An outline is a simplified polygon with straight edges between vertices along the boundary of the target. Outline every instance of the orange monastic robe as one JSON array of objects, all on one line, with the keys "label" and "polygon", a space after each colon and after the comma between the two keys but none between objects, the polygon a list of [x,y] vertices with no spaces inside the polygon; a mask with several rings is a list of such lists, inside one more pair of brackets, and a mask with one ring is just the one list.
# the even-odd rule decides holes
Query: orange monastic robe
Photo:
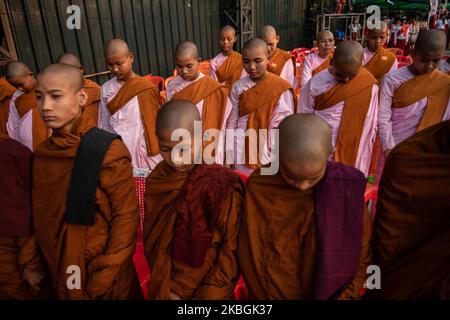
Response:
[{"label": "orange monastic robe", "polygon": [[[48,266],[54,289],[59,299],[134,299],[140,290],[133,264],[132,258],[136,245],[136,235],[139,218],[139,207],[136,195],[131,163],[131,157],[125,145],[117,139],[112,142],[103,160],[96,191],[95,222],[93,226],[66,224],[65,217],[70,179],[80,140],[87,131],[96,125],[92,122],[81,118],[76,121],[71,132],[60,129],[54,130],[52,136],[35,151],[33,174],[33,218],[37,237]],[[79,271],[80,288],[69,288],[67,283],[74,283],[72,276]]]}]

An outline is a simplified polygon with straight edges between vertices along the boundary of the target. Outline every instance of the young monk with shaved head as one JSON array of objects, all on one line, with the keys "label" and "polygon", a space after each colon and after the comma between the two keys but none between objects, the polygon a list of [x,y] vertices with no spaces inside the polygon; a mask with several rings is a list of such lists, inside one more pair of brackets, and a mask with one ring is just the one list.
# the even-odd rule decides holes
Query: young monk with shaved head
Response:
[{"label": "young monk with shaved head", "polygon": [[233,47],[237,40],[236,30],[232,27],[228,25],[221,28],[219,35],[219,43],[222,51],[214,58],[210,62],[210,76],[219,82],[225,84],[230,89],[235,82],[246,75],[242,62],[242,57],[238,52],[234,51]]},{"label": "young monk with shaved head", "polygon": [[[214,143],[215,150],[211,155],[215,163],[224,164],[225,140],[225,133],[227,121],[231,111],[232,106],[228,97],[229,92],[227,88],[208,76],[198,71],[199,59],[197,46],[193,42],[186,41],[178,44],[175,50],[175,63],[178,74],[168,85],[167,90],[167,100],[186,100],[192,102],[197,108],[200,114],[202,121],[202,131],[204,134],[204,146]],[[217,134],[213,136],[207,131],[212,129],[217,130]]]},{"label": "young monk with shaved head", "polygon": [[[283,118],[294,113],[296,102],[293,101],[296,97],[289,82],[267,71],[268,59],[268,49],[266,43],[260,39],[256,38],[248,41],[244,46],[242,51],[244,67],[248,75],[234,84],[230,97],[233,105],[233,109],[228,122],[228,128],[235,129],[234,141],[227,140],[227,154],[234,159],[234,168],[248,174],[262,165],[270,163],[275,141],[275,129]],[[248,130],[255,132],[258,137],[256,142],[246,138],[243,133]],[[267,141],[260,140],[259,132],[266,134]],[[259,151],[259,146],[263,146]]]},{"label": "young monk with shaved head", "polygon": [[[86,104],[83,108],[84,117],[93,119],[94,123],[98,123],[99,106],[100,98],[100,86],[93,81],[88,79],[84,79],[84,84],[83,88],[86,93],[88,97]],[[58,57],[57,62],[61,64],[66,64],[75,67],[83,76],[84,72],[84,68],[81,64],[79,58],[75,55],[71,53],[64,53]]]},{"label": "young monk with shaved head", "polygon": [[131,154],[133,167],[142,169],[151,170],[162,160],[159,154],[159,150],[155,133],[155,127],[156,115],[159,109],[159,93],[155,85],[149,79],[136,75],[132,68],[134,57],[126,42],[120,39],[113,39],[107,42],[105,49],[105,58],[108,69],[114,77],[103,85],[101,89],[101,96],[99,120],[99,127],[113,133],[120,135]]},{"label": "young monk with shaved head", "polygon": [[[194,164],[194,159],[199,156],[199,150],[194,146],[202,143],[194,140],[194,122],[201,119],[198,109],[189,101],[173,100],[164,105],[158,114],[156,131],[163,160],[148,177],[145,198],[144,244],[146,257],[152,272],[148,295],[150,299],[205,299],[222,300],[232,298],[234,288],[239,276],[236,256],[237,236],[239,229],[240,217],[244,188],[239,176],[231,170],[219,165]],[[180,140],[173,138],[179,129],[188,134]]]},{"label": "young monk with shaved head", "polygon": [[330,67],[331,59],[333,55],[334,47],[335,42],[333,33],[327,30],[319,32],[317,36],[317,45],[319,52],[308,55],[305,59],[303,67],[303,73],[301,81],[301,87],[303,87],[313,76],[322,71]]},{"label": "young monk with shaved head", "polygon": [[338,45],[334,53],[331,67],[321,72],[311,79],[302,90],[299,106],[299,112],[316,114],[323,118],[332,127],[332,141],[335,151],[332,156],[334,160],[357,168],[368,176],[373,147],[376,136],[376,125],[378,106],[378,90],[377,81],[369,71],[361,67],[363,56],[363,49],[359,43],[352,41],[347,41]]},{"label": "young monk with shaved head", "polygon": [[47,127],[53,130],[52,136],[43,143],[35,152],[33,168],[33,219],[37,238],[48,266],[49,272],[57,298],[62,299],[134,299],[140,290],[132,259],[135,248],[139,211],[131,165],[131,157],[125,145],[118,136],[96,128],[91,119],[83,119],[82,106],[86,104],[87,96],[83,88],[84,80],[80,72],[74,68],[63,64],[49,65],[38,75],[36,88],[37,108]]},{"label": "young monk with shaved head", "polygon": [[243,214],[239,236],[238,254],[239,262],[248,291],[249,299],[268,300],[287,299],[291,300],[308,299],[357,299],[367,276],[366,272],[371,260],[369,247],[370,235],[370,218],[364,206],[365,178],[361,172],[349,166],[327,160],[332,151],[331,130],[325,121],[315,115],[292,115],[282,121],[279,127],[280,133],[280,171],[274,175],[262,175],[260,170],[255,171],[250,177],[247,183]]},{"label": "young monk with shaved head", "polygon": [[278,45],[280,41],[280,37],[277,33],[274,27],[268,25],[262,28],[259,37],[264,41],[265,41],[268,47],[268,51],[269,63],[267,68],[269,72],[273,73],[290,83],[294,89],[297,87],[296,72],[296,62],[293,56],[289,52],[279,49]]},{"label": "young monk with shaved head", "polygon": [[419,34],[412,57],[414,62],[407,67],[401,68],[386,75],[382,83],[380,98],[380,107],[378,121],[379,133],[383,152],[386,156],[393,147],[415,133],[444,120],[450,119],[450,76],[436,69],[444,53],[446,42],[446,34],[439,30],[427,30]]},{"label": "young monk with shaved head", "polygon": [[384,76],[384,75],[398,68],[398,63],[395,55],[384,48],[387,38],[388,30],[388,26],[386,22],[380,20],[380,28],[368,29],[367,46],[364,50],[363,66],[377,79],[379,84]]},{"label": "young monk with shaved head", "polygon": [[13,61],[6,66],[5,75],[8,82],[18,90],[11,100],[10,109],[7,126],[8,135],[12,138],[20,142],[26,146],[32,151],[49,136],[50,132],[45,126],[36,109],[36,100],[35,89],[36,81],[30,69],[24,63],[17,61]]}]

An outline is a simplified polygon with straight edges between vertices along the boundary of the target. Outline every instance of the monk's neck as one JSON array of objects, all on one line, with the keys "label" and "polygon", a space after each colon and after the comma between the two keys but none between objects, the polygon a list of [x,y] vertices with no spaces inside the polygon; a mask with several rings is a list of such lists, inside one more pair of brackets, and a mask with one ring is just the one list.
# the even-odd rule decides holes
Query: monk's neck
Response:
[{"label": "monk's neck", "polygon": [[328,58],[329,54],[325,53],[327,54],[319,54],[321,53],[318,54],[321,59],[325,59]]},{"label": "monk's neck", "polygon": [[232,55],[234,51],[232,50],[225,52],[222,51],[222,54],[227,57],[231,56]]},{"label": "monk's neck", "polygon": [[422,75],[413,64],[411,64],[407,67],[408,69],[414,76],[414,77],[418,77],[418,76]]},{"label": "monk's neck", "polygon": [[196,72],[198,73],[189,81],[192,82],[193,82],[197,80],[200,76],[200,72]]},{"label": "monk's neck", "polygon": [[136,77],[136,75],[132,70],[127,76],[122,79],[118,80],[119,84],[122,85],[123,85],[130,80]]}]

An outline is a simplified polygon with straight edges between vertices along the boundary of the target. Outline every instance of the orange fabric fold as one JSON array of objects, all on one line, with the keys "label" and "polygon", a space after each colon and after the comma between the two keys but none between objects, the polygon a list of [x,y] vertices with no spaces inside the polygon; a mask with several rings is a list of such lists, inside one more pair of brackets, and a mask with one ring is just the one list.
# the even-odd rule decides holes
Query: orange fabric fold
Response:
[{"label": "orange fabric fold", "polygon": [[336,143],[336,150],[334,158],[335,161],[351,166],[355,165],[361,137],[363,130],[365,121],[370,105],[372,94],[372,88],[377,82],[371,73],[364,68],[361,68],[357,75],[351,80],[346,83],[339,83],[329,90],[316,98],[315,103],[315,109],[320,110],[326,109],[344,101],[344,107],[341,119],[339,131]]},{"label": "orange fabric fold", "polygon": [[[185,88],[174,95],[172,100],[185,100],[189,101],[195,105],[203,100],[202,126],[203,132],[210,129],[214,129],[221,130],[223,125],[228,97],[228,90],[214,79],[205,76],[189,85]],[[209,140],[204,143],[204,145],[211,143],[213,141]]]},{"label": "orange fabric fold", "polygon": [[380,83],[385,74],[389,72],[396,60],[396,56],[392,53],[384,48],[380,48],[369,61],[364,67],[376,78],[378,83]]},{"label": "orange fabric fold", "polygon": [[450,77],[446,74],[436,69],[431,73],[415,77],[405,82],[395,91],[392,103],[392,108],[403,108],[413,104],[426,97],[429,99],[423,116],[416,131],[418,132],[440,122],[441,121],[446,109],[450,95]]},{"label": "orange fabric fold", "polygon": [[217,70],[216,74],[220,83],[224,82],[228,89],[231,89],[234,83],[240,79],[243,69],[242,56],[238,53],[234,51],[232,53]]},{"label": "orange fabric fold", "polygon": [[315,69],[314,70],[313,69],[312,76],[314,76],[324,70],[329,68],[330,66],[331,60],[333,56],[333,53],[330,53],[325,61]]},{"label": "orange fabric fold", "polygon": [[[281,95],[287,90],[291,90],[294,100],[294,105],[297,105],[296,100],[296,96],[290,83],[271,73],[267,73],[266,78],[258,82],[255,86],[244,92],[239,97],[239,107],[240,117],[249,115],[247,126],[247,129],[254,129],[258,133],[260,129],[268,129],[273,113]],[[259,143],[250,149],[247,137],[246,140],[245,162],[247,166],[253,169],[259,168],[261,165],[258,155],[258,151]],[[251,164],[249,159],[257,159],[257,164]]]},{"label": "orange fabric fold", "polygon": [[8,136],[6,125],[8,120],[9,114],[10,102],[13,95],[16,91],[16,89],[12,86],[3,78],[4,77],[0,78],[0,134],[4,136],[4,135]]},{"label": "orange fabric fold", "polygon": [[159,95],[158,90],[154,84],[148,78],[137,76],[130,80],[123,85],[117,95],[106,105],[112,115],[126,105],[133,97],[137,96],[138,100],[141,118],[144,130],[144,135],[146,143],[148,156],[155,156],[159,154],[159,146],[156,134],[156,117],[159,110]]},{"label": "orange fabric fold", "polygon": [[294,68],[294,72],[296,72],[296,64],[295,57],[294,57],[288,52],[277,48],[275,52],[271,58],[268,65],[267,70],[272,73],[278,76],[280,75],[285,64],[288,60],[291,60],[293,64]]}]

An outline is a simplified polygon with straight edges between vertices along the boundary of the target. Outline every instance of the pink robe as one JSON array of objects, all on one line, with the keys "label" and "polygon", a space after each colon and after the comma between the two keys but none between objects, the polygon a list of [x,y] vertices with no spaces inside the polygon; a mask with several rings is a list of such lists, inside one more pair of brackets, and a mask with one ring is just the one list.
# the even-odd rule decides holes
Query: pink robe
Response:
[{"label": "pink robe", "polygon": [[[364,53],[362,65],[365,66],[372,58],[375,54],[375,52],[371,52],[367,47],[365,48],[364,49]],[[398,69],[398,63],[397,59],[396,59],[391,68],[389,72],[391,72],[397,69]]]},{"label": "pink robe", "polygon": [[[379,133],[381,141],[382,151],[391,150],[398,144],[416,133],[417,128],[422,118],[427,105],[427,97],[411,105],[404,108],[392,108],[392,102],[395,90],[400,87],[400,85],[414,77],[408,68],[401,68],[387,74],[383,79],[380,93],[380,97],[378,119],[378,123]],[[443,121],[450,119],[450,98],[442,120]]]},{"label": "pink robe", "polygon": [[32,130],[33,126],[32,124],[33,112],[37,112],[37,110],[29,110],[21,119],[16,107],[15,102],[17,98],[24,94],[23,92],[18,90],[13,95],[10,102],[10,110],[7,125],[7,129],[9,137],[13,139],[18,141],[33,151],[33,141]]},{"label": "pink robe", "polygon": [[[319,73],[308,82],[302,90],[298,108],[298,113],[311,113],[316,114],[325,120],[331,126],[332,132],[332,145],[336,148],[336,141],[338,136],[341,119],[344,106],[344,101],[324,110],[315,110],[315,99],[332,88],[338,83],[328,69]],[[373,84],[372,91],[372,96],[368,112],[366,117],[355,164],[355,167],[367,176],[369,172],[373,147],[377,132],[378,93],[378,86]],[[331,156],[329,160],[334,160]]]},{"label": "pink robe", "polygon": [[441,60],[438,66],[438,69],[443,72],[448,74],[450,71],[450,63],[449,63],[445,60]]},{"label": "pink robe", "polygon": [[[224,114],[224,118],[221,130],[221,135],[217,146],[216,153],[215,164],[224,164],[225,158],[225,141],[226,127],[227,121],[232,109],[232,105],[229,98],[227,100],[226,109]],[[166,92],[167,101],[170,101],[174,95],[182,90],[191,84],[206,76],[202,73],[199,73],[199,77],[193,81],[188,81],[184,80],[181,76],[177,76],[171,81],[169,83],[167,87]],[[204,100],[203,100],[196,104],[198,110],[201,118],[203,113],[203,108]]]},{"label": "pink robe", "polygon": [[149,157],[147,155],[147,149],[137,96],[133,97],[125,106],[112,115],[110,113],[107,105],[118,93],[121,87],[116,77],[103,84],[101,88],[101,98],[99,112],[99,120],[98,127],[107,131],[120,135],[123,141],[127,147],[132,157],[132,164],[135,169],[153,170],[162,159],[160,155]]},{"label": "pink robe", "polygon": [[[216,73],[220,66],[229,58],[226,56],[221,52],[215,57],[211,60],[210,61],[210,76],[217,81],[218,81],[217,75]],[[240,79],[241,79],[247,75],[245,69],[243,69],[241,75]]]},{"label": "pink robe", "polygon": [[301,82],[301,88],[303,88],[306,83],[312,78],[313,71],[317,68],[324,62],[326,61],[328,57],[322,59],[317,52],[312,54],[309,54],[305,59],[303,67],[303,70]]},{"label": "pink robe", "polygon": [[[241,163],[243,163],[245,151],[245,137],[237,134],[240,132],[245,132],[247,129],[248,115],[239,118],[239,96],[244,92],[256,85],[256,83],[251,80],[248,75],[235,83],[230,94],[230,98],[233,108],[229,117],[227,127],[229,130],[238,129],[239,131],[235,131],[235,139],[229,139],[230,135],[227,136],[227,147],[226,145],[227,154],[233,154],[235,166],[235,169],[250,175],[254,170]],[[262,154],[261,164],[265,165],[273,161],[274,157],[271,150],[274,148],[275,138],[273,131],[276,129],[281,121],[288,116],[294,114],[295,108],[292,94],[290,90],[286,90],[281,96],[273,112],[268,132],[268,138]]]},{"label": "pink robe", "polygon": [[287,81],[291,84],[293,89],[297,88],[297,79],[296,79],[294,66],[292,60],[293,59],[289,59],[285,64],[283,67],[281,72],[279,76],[283,79]]}]

